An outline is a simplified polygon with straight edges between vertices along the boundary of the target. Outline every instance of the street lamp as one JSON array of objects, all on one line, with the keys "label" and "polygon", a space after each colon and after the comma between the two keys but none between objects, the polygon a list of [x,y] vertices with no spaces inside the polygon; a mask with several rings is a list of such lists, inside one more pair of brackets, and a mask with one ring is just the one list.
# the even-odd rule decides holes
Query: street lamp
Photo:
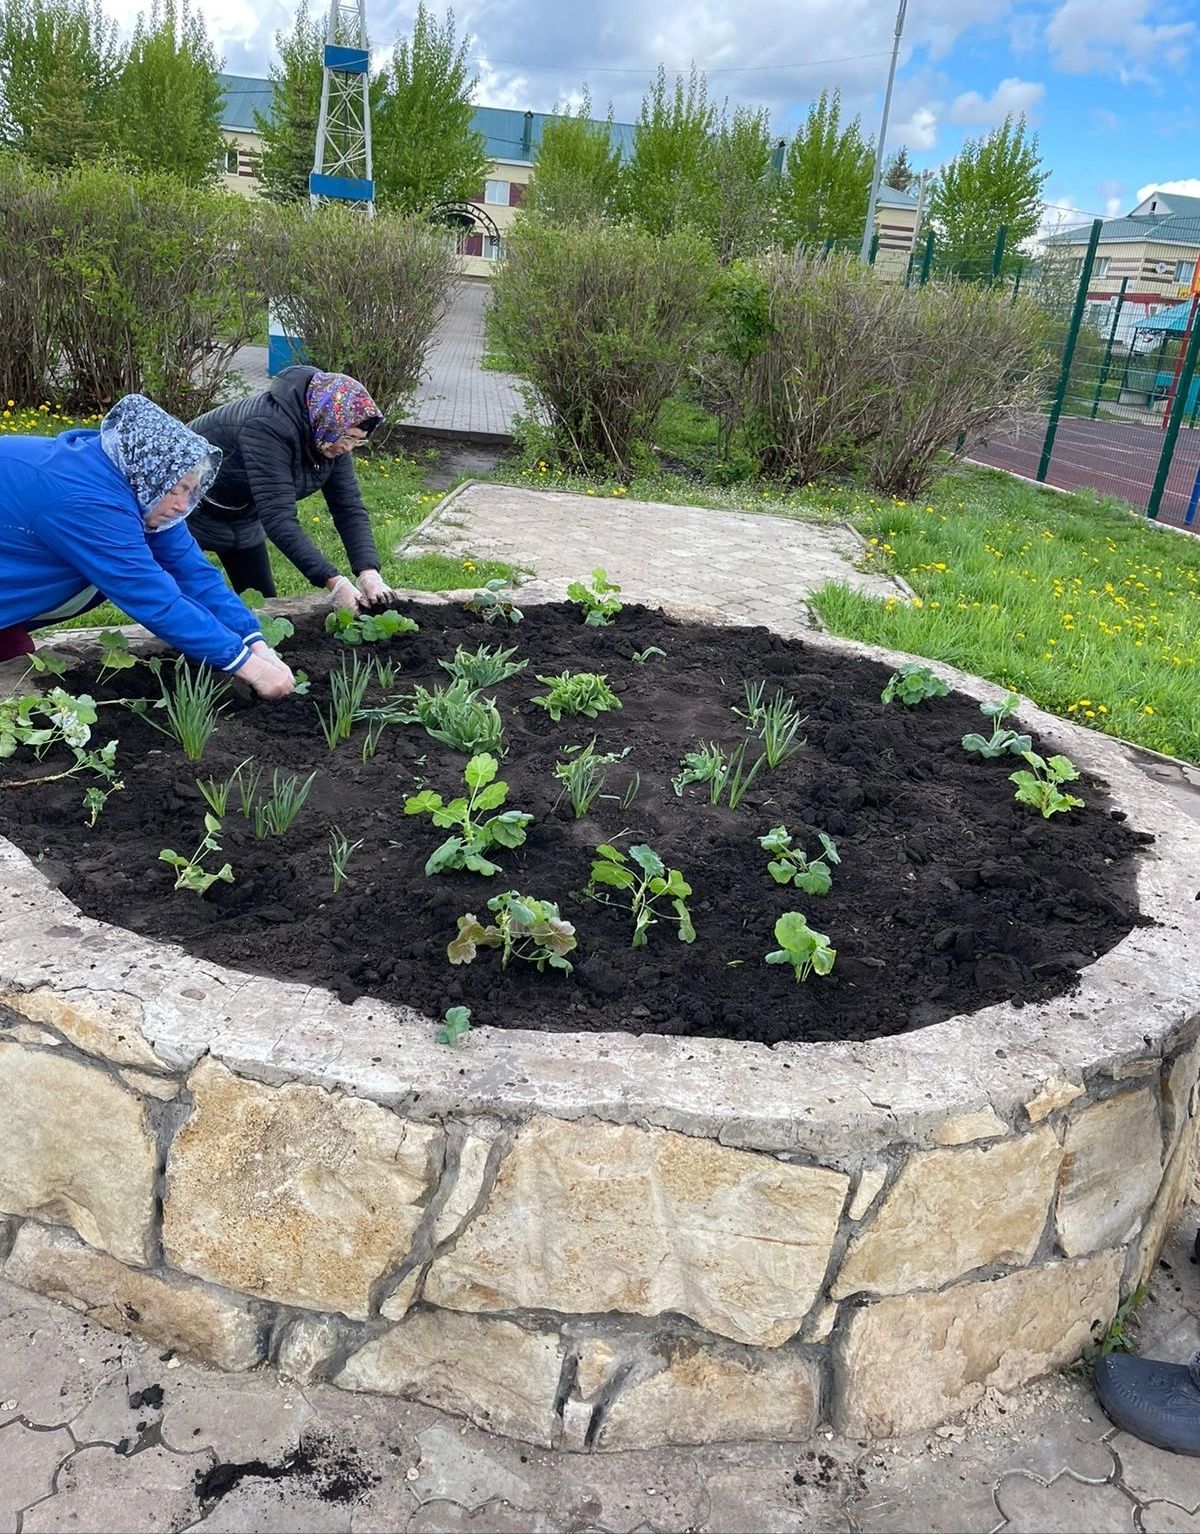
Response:
[{"label": "street lamp", "polygon": [[880,128],[875,155],[872,180],[866,217],[859,257],[865,262],[869,259],[874,227],[876,206],[881,178],[884,149],[893,87],[905,16],[907,0],[899,0],[891,59]]}]

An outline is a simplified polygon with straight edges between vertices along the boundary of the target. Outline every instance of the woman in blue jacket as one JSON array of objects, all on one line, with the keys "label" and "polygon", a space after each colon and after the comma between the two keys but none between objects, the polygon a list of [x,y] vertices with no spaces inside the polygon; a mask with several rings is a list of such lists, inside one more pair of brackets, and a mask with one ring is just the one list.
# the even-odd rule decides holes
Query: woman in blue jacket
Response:
[{"label": "woman in blue jacket", "polygon": [[200,551],[185,522],[216,475],[220,452],[142,395],[128,395],[117,402],[96,430],[70,430],[55,438],[0,437],[0,660],[33,651],[29,630],[63,621],[107,600],[194,661],[237,675],[265,697],[285,697],[295,686],[291,671],[265,644],[255,618]]}]

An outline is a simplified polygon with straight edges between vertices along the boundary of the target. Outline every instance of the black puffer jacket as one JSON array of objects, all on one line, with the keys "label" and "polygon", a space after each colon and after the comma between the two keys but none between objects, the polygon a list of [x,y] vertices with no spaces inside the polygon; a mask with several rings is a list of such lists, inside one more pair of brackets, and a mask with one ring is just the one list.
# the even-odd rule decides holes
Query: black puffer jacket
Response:
[{"label": "black puffer jacket", "polygon": [[264,391],[209,411],[190,422],[191,429],[222,450],[220,473],[188,525],[203,548],[218,552],[255,546],[267,536],[315,587],[323,585],[340,572],[301,529],[296,503],[321,490],[354,572],[380,568],[380,558],[349,453],[329,461],[316,452],[307,411],[306,390],[316,369],[297,365],[281,372]]}]

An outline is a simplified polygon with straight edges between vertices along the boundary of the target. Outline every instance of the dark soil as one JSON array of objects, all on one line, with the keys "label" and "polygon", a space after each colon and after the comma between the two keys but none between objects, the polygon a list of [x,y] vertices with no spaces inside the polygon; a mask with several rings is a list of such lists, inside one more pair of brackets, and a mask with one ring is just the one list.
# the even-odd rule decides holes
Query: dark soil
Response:
[{"label": "dark soil", "polygon": [[273,1465],[260,1460],[244,1462],[220,1462],[195,1475],[195,1495],[202,1513],[206,1513],[245,1480],[284,1482],[298,1480],[305,1491],[326,1503],[343,1504],[358,1501],[380,1478],[362,1465],[355,1449],[312,1436]]},{"label": "dark soil", "polygon": [[[430,740],[418,726],[388,728],[374,760],[361,762],[362,727],[331,755],[318,731],[314,705],[328,703],[327,672],[348,651],[310,619],[284,649],[313,679],[312,696],[272,704],[234,695],[198,774],[225,778],[242,759],[317,777],[306,807],[285,838],[257,841],[231,802],[221,840],[237,880],[202,897],[172,890],[174,874],[157,856],[164,846],[191,853],[203,831],[196,770],[170,740],[122,709],[103,710],[99,740],[118,734],[126,792],[114,794],[94,831],[82,820],[80,779],[0,793],[0,826],[86,914],[181,944],[194,955],[273,976],[409,1004],[437,1019],[450,1004],[468,1003],[475,1025],[718,1036],[766,1041],[874,1038],[907,1031],[1002,1000],[1033,1002],[1071,990],[1079,971],[1138,924],[1133,877],[1143,837],[1111,809],[1104,786],[1087,778],[1075,786],[1087,807],[1047,821],[1012,799],[1011,761],[985,761],[960,749],[961,736],[985,724],[974,702],[953,695],[908,708],[879,702],[887,671],[754,629],[709,629],[631,606],[608,629],[585,628],[571,605],[532,606],[519,628],[490,628],[459,608],[410,608],[422,632],[356,653],[387,654],[397,665],[396,691],[449,679],[436,665],[461,645],[516,644],[529,669],[493,691],[506,721],[508,806],[534,813],[525,847],[494,853],[504,872],[490,880],[463,871],[425,878],[424,861],[448,833],[403,812],[405,797],[423,786],[454,796],[466,757]],[[739,810],[712,806],[703,787],[676,796],[669,783],[684,752],[703,739],[733,745],[747,736],[730,707],[742,704],[744,680],[793,693],[807,717],[805,749],[773,773],[761,772]],[[482,949],[471,966],[451,967],[445,953],[459,917],[508,887],[556,902],[579,935],[570,977],[518,963],[501,973],[497,952]],[[685,946],[665,922],[652,928],[647,948],[632,950],[629,915],[583,897],[593,848],[603,841],[648,842],[692,884],[696,943]],[[633,749],[608,786],[619,796],[636,769],[641,789],[626,812],[611,798],[576,822],[552,772],[564,746],[595,737],[600,750]],[[812,852],[818,829],[837,839],[843,861],[823,899],[772,882],[757,837],[781,822]],[[554,724],[531,700],[538,676],[567,669],[606,673],[623,710]],[[764,965],[778,915],[800,909],[838,950],[833,975],[797,984],[789,967]],[[73,674],[66,685],[104,698],[152,691],[153,680],[142,666],[103,685]],[[332,895],[327,843],[331,826],[362,842],[339,894]],[[28,753],[0,764],[0,778],[29,776]],[[638,665],[631,656],[653,644],[667,652]]]}]

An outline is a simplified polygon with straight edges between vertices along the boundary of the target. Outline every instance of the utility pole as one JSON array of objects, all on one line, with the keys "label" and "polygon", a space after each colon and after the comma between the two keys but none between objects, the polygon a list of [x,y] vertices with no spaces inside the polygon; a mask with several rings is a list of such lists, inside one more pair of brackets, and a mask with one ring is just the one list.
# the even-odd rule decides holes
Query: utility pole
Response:
[{"label": "utility pole", "polygon": [[894,81],[905,16],[907,0],[899,0],[895,26],[894,40],[880,128],[876,149],[871,187],[863,236],[860,251],[860,259],[868,261],[874,231],[875,213],[881,178],[887,128]]},{"label": "utility pole", "polygon": [[365,16],[365,0],[331,0],[323,60],[323,79],[314,163],[309,185],[312,205],[327,200],[360,205],[369,218],[374,212],[370,107],[369,55]]}]

